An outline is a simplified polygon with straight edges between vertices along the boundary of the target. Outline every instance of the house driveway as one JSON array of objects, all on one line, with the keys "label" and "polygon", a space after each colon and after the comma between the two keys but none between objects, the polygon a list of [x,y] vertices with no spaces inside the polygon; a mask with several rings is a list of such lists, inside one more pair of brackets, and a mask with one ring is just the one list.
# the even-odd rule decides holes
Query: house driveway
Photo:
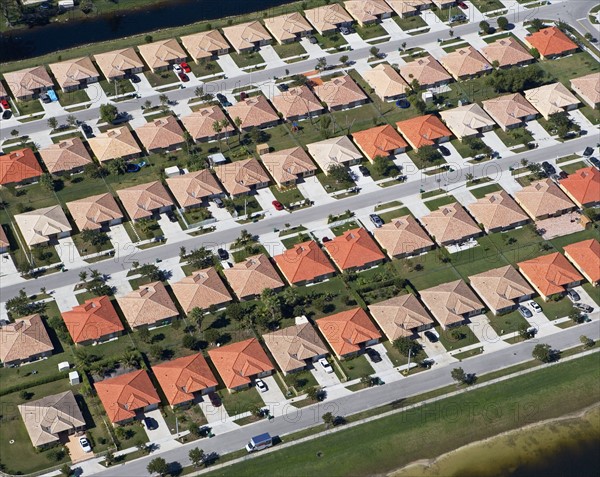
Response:
[{"label": "house driveway", "polygon": [[369,43],[368,43],[361,38],[358,33],[353,33],[346,35],[342,35],[353,50],[364,48],[368,48],[370,47]]},{"label": "house driveway", "polygon": [[433,359],[436,364],[450,364],[456,362],[456,359],[450,356],[445,348],[438,339],[438,341],[432,344],[428,339],[424,337],[423,332],[418,334],[417,341],[423,348],[428,357]]},{"label": "house driveway", "polygon": [[257,190],[255,196],[254,196],[263,209],[266,215],[277,217],[278,216],[285,216],[289,214],[289,212],[285,210],[277,211],[274,207],[272,203],[277,199],[272,192],[268,187],[265,187]]},{"label": "house driveway", "polygon": [[176,241],[180,240],[184,240],[190,237],[181,229],[178,221],[174,222],[170,221],[166,214],[161,214],[158,222],[163,232],[164,237],[168,240]]},{"label": "house driveway", "polygon": [[213,406],[208,395],[204,395],[198,405],[201,409],[208,423],[212,425],[222,424],[228,421],[230,417],[226,409],[222,404],[218,407]]},{"label": "house driveway", "polygon": [[403,38],[410,37],[410,35],[406,34],[395,21],[391,18],[387,18],[381,20],[381,25],[386,31],[386,32],[390,34],[392,38],[397,39]]},{"label": "house driveway", "polygon": [[498,152],[500,155],[500,157],[504,157],[508,156],[512,154],[511,152],[494,131],[489,131],[482,134],[482,138],[483,142],[489,146],[494,151]]},{"label": "house driveway", "polygon": [[234,77],[239,76],[243,74],[243,72],[237,65],[228,53],[225,55],[219,55],[217,62],[223,71],[224,74],[228,77]]},{"label": "house driveway", "polygon": [[285,63],[279,56],[271,45],[266,45],[261,47],[260,54],[263,58],[264,62],[268,64],[269,68],[273,67],[278,66],[284,65]]},{"label": "house driveway", "polygon": [[341,382],[337,376],[335,372],[330,373],[326,373],[323,369],[318,363],[314,363],[313,367],[310,370],[311,374],[313,375],[320,386],[324,388],[341,384]]},{"label": "house driveway", "polygon": [[540,124],[538,121],[534,120],[527,123],[527,128],[531,133],[535,141],[542,147],[546,147],[554,145],[558,143]]},{"label": "house driveway", "polygon": [[575,122],[581,126],[582,130],[588,131],[590,134],[597,130],[596,126],[593,125],[581,111],[579,109],[573,110],[568,112],[568,114],[573,120]]},{"label": "house driveway", "polygon": [[484,348],[484,351],[489,351],[505,347],[510,345],[502,340],[491,326],[487,317],[484,313],[470,318],[470,323],[466,326],[473,332]]},{"label": "house driveway", "polygon": [[[67,436],[67,442],[63,443],[68,450],[70,458],[73,464],[80,462],[93,458],[94,456],[93,447],[91,452],[84,452],[79,442],[80,435],[79,434],[72,434]],[[82,432],[80,436],[84,436]]]},{"label": "house driveway", "polygon": [[287,400],[276,381],[275,376],[268,376],[260,379],[264,381],[268,388],[266,392],[262,393],[259,391],[260,396],[270,411],[271,415],[278,416],[283,415],[285,404]]},{"label": "house driveway", "polygon": [[545,240],[549,240],[553,238],[566,235],[584,230],[583,226],[580,222],[581,214],[576,211],[564,214],[558,217],[554,217],[542,220],[536,221],[536,228],[545,230],[542,236]]},{"label": "house driveway", "polygon": [[375,350],[381,355],[382,361],[378,363],[374,363],[367,355],[366,358],[374,370],[376,375],[380,376],[380,375],[389,373],[389,371],[394,369],[394,366],[387,354],[387,351],[385,347],[382,343],[378,343],[369,347]]},{"label": "house driveway", "polygon": [[323,205],[321,204],[332,202],[336,200],[329,196],[329,195],[317,178],[315,176],[311,176],[304,179],[304,181],[298,183],[297,186],[300,191],[304,197],[309,199],[314,202],[315,205]]},{"label": "house driveway", "polygon": [[309,55],[309,58],[317,58],[325,56],[327,52],[324,52],[318,44],[311,44],[307,37],[302,38],[300,42],[306,51]]},{"label": "house driveway", "polygon": [[150,442],[155,442],[168,439],[172,437],[169,427],[163,417],[159,408],[155,410],[146,412],[145,411],[144,416],[155,420],[158,425],[156,429],[152,430],[147,429],[146,426],[143,426],[148,436]]},{"label": "house driveway", "polygon": [[69,236],[58,240],[58,244],[54,247],[57,253],[61,260],[65,265],[68,268],[75,266],[79,267],[85,266],[85,262],[82,259],[74,243],[73,239]]}]

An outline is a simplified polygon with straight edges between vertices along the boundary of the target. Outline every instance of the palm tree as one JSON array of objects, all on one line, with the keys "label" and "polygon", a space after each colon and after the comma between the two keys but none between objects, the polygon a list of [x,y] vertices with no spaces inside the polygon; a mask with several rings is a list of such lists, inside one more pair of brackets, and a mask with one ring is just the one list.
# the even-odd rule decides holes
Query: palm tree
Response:
[{"label": "palm tree", "polygon": [[194,93],[197,97],[200,97],[204,95],[204,90],[202,86],[199,86],[195,88]]},{"label": "palm tree", "polygon": [[77,118],[73,115],[68,115],[66,119],[66,120],[69,125],[69,126],[74,127],[77,123]]},{"label": "palm tree", "polygon": [[213,131],[216,133],[219,144],[219,148],[222,153],[221,135],[220,137],[220,135],[223,128],[221,121],[219,121],[215,120],[212,124]]},{"label": "palm tree", "polygon": [[51,117],[47,120],[47,124],[50,129],[55,130],[58,126],[58,122],[56,118],[52,117]]},{"label": "palm tree", "polygon": [[241,134],[242,130],[241,129],[242,121],[240,117],[238,116],[237,115],[234,119],[234,123],[236,127],[238,130],[238,142],[241,142]]},{"label": "palm tree", "polygon": [[137,355],[134,350],[128,349],[121,355],[121,356],[119,360],[124,366],[129,368],[133,367],[137,367],[139,363],[139,359]]},{"label": "palm tree", "polygon": [[[223,119],[222,121],[221,119],[221,123],[223,130],[226,130],[229,126],[230,124],[228,120],[227,119]],[[229,148],[229,139],[230,135],[228,133],[226,136],[226,142]]]}]

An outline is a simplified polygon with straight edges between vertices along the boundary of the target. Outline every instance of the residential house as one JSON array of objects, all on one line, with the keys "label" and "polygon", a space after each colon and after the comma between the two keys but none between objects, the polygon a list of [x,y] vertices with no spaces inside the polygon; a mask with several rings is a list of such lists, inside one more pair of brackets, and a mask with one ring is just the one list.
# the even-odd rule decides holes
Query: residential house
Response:
[{"label": "residential house", "polygon": [[312,176],[316,173],[317,168],[303,148],[299,146],[261,155],[260,158],[265,167],[277,184],[279,188],[283,188],[295,185],[298,181],[305,177]]},{"label": "residential house", "polygon": [[432,0],[433,4],[439,8],[442,9],[449,8],[456,5],[456,0]]},{"label": "residential house", "polygon": [[356,21],[362,26],[379,22],[383,19],[391,17],[392,13],[392,8],[383,0],[346,0],[344,3],[345,8]]},{"label": "residential house", "polygon": [[278,16],[267,18],[264,21],[265,27],[271,32],[272,36],[276,39],[279,44],[291,43],[311,34],[313,30],[311,26],[300,12],[293,12]]},{"label": "residential house", "polygon": [[458,280],[445,283],[420,291],[420,298],[436,320],[444,330],[454,326],[458,326],[465,323],[470,317],[478,315],[485,311],[485,307],[479,300],[475,294],[463,280]]},{"label": "residential house", "polygon": [[285,285],[277,272],[265,254],[258,254],[247,258],[240,262],[234,264],[233,267],[224,269],[223,272],[227,281],[239,300],[250,300],[259,297],[266,288],[275,291],[282,289]]},{"label": "residential house", "polygon": [[0,99],[8,99],[8,94],[3,82],[0,79]]},{"label": "residential house", "polygon": [[260,164],[255,158],[250,158],[245,160],[228,163],[215,167],[214,171],[228,194],[232,197],[236,197],[242,195],[246,195],[257,189],[268,187],[270,180],[269,176]]},{"label": "residential house", "polygon": [[10,248],[10,244],[3,226],[1,224],[0,226],[0,254],[3,254],[8,252]]},{"label": "residential house", "polygon": [[428,232],[440,246],[452,245],[472,239],[481,235],[482,231],[473,220],[464,208],[457,202],[450,204],[444,205],[420,219]]},{"label": "residential house", "polygon": [[477,103],[467,105],[439,112],[443,121],[457,138],[462,141],[464,138],[469,137],[477,136],[485,132],[492,130],[496,124],[488,115]]},{"label": "residential house", "polygon": [[567,289],[579,285],[583,278],[568,260],[560,252],[556,252],[517,263],[519,270],[544,300],[547,301],[554,295],[564,295]]},{"label": "residential house", "polygon": [[72,228],[60,205],[56,205],[15,215],[14,218],[18,226],[22,236],[27,246],[46,245],[59,239],[69,236]]},{"label": "residential house", "polygon": [[179,207],[186,210],[199,207],[205,199],[218,197],[224,194],[217,180],[208,168],[197,171],[166,178],[166,182]]},{"label": "residential house", "polygon": [[131,220],[136,221],[143,218],[149,218],[171,210],[173,206],[173,202],[164,186],[158,181],[148,183],[135,185],[130,187],[118,190],[117,194],[126,212]]},{"label": "residential house", "polygon": [[559,181],[559,186],[566,194],[579,208],[590,207],[594,207],[600,205],[600,171],[594,167],[587,167],[578,170],[572,173],[566,178]]},{"label": "residential house", "polygon": [[422,58],[418,58],[405,64],[400,66],[400,74],[410,86],[415,79],[422,88],[434,88],[448,84],[452,81],[452,77],[433,56],[429,55]]},{"label": "residential house", "polygon": [[514,93],[482,101],[483,108],[496,123],[505,131],[509,129],[522,126],[528,121],[535,119],[538,113],[536,109],[519,93]]},{"label": "residential house", "polygon": [[600,282],[600,243],[595,239],[589,239],[567,245],[563,247],[565,257],[576,267],[579,271],[593,286],[597,286]]},{"label": "residential house", "polygon": [[342,359],[352,357],[357,355],[367,347],[379,342],[381,335],[365,311],[361,308],[356,308],[338,313],[315,320],[320,332],[338,357]]},{"label": "residential house", "polygon": [[0,327],[0,360],[5,367],[13,367],[25,363],[48,357],[52,354],[54,347],[42,320],[39,314],[35,314],[20,318],[15,319],[14,322],[5,324]]},{"label": "residential house", "polygon": [[551,59],[559,56],[571,54],[578,50],[578,46],[570,38],[557,27],[553,26],[552,27],[544,28],[532,34],[525,37],[524,41],[530,48],[534,48],[539,52],[541,59]]},{"label": "residential house", "polygon": [[551,115],[558,113],[577,109],[579,102],[576,96],[572,93],[560,82],[553,83],[524,91],[525,96],[531,105],[535,107],[547,121]]},{"label": "residential house", "polygon": [[182,36],[181,41],[191,58],[197,63],[202,60],[211,59],[215,58],[221,55],[226,55],[229,51],[229,45],[221,33],[217,30],[209,30],[211,31],[195,33],[190,35]]},{"label": "residential house", "polygon": [[115,339],[123,333],[124,327],[109,297],[106,296],[92,298],[87,300],[82,304],[74,307],[69,311],[61,312],[62,317],[68,331],[73,341],[77,345],[93,345]]},{"label": "residential house", "polygon": [[27,147],[23,149],[16,150],[0,156],[0,186],[19,185],[23,185],[37,181],[43,172],[33,151]]},{"label": "residential house", "polygon": [[426,330],[433,326],[433,319],[414,295],[410,293],[406,293],[383,301],[369,305],[368,309],[376,322],[391,342],[400,338],[415,337],[418,332]]},{"label": "residential house", "polygon": [[408,145],[396,130],[390,125],[378,126],[365,130],[352,133],[352,137],[359,148],[369,161],[373,163],[376,157],[379,156],[387,158],[404,152]]},{"label": "residential house", "polygon": [[491,65],[496,61],[499,68],[507,68],[526,65],[535,62],[534,57],[521,44],[516,38],[509,36],[494,41],[481,49],[481,52]]},{"label": "residential house", "polygon": [[98,82],[100,75],[96,69],[92,61],[89,57],[82,57],[76,59],[55,63],[49,65],[51,71],[61,89],[65,92],[77,90],[85,87],[89,84]]},{"label": "residential house", "polygon": [[349,75],[334,78],[314,87],[314,91],[321,101],[326,103],[330,111],[337,111],[358,106],[367,102],[369,98]]},{"label": "residential house", "polygon": [[152,329],[169,323],[180,314],[179,313],[165,286],[162,282],[157,281],[142,285],[138,289],[131,292],[124,296],[118,298],[118,302],[124,316],[132,329],[146,328]]},{"label": "residential house", "polygon": [[574,204],[570,201],[563,191],[550,179],[546,179],[534,182],[518,191],[514,195],[515,199],[525,212],[534,220],[543,219],[550,217],[559,216],[575,208]]},{"label": "residential house", "polygon": [[[520,302],[530,299],[534,293],[534,291],[514,267],[510,265],[492,269],[475,275],[469,276],[470,285],[475,291],[494,315],[506,313],[511,311],[517,308]],[[509,331],[518,331],[516,330],[506,330]]]},{"label": "residential house", "polygon": [[452,133],[440,120],[437,116],[431,115],[424,115],[395,123],[398,129],[413,149],[417,150],[424,146],[432,146],[449,141],[450,137]]},{"label": "residential house", "polygon": [[320,115],[325,109],[319,100],[312,91],[305,85],[291,88],[273,97],[272,102],[274,106],[286,121],[298,121],[314,117]]},{"label": "residential house", "polygon": [[292,285],[302,286],[319,282],[327,279],[335,275],[336,270],[318,244],[312,240],[293,245],[295,246],[274,257],[275,262],[286,279]]},{"label": "residential house", "polygon": [[176,39],[161,40],[156,42],[138,45],[138,49],[145,62],[153,72],[169,69],[172,65],[186,61],[187,57],[186,53],[179,44]]},{"label": "residential house", "polygon": [[102,72],[105,78],[109,81],[124,79],[126,76],[142,72],[144,64],[136,52],[134,48],[127,48],[94,55],[94,60]]},{"label": "residential house", "polygon": [[268,101],[263,95],[258,95],[242,100],[227,108],[228,115],[235,121],[238,117],[241,121],[239,128],[242,131],[246,131],[251,128],[267,128],[276,126],[279,122],[280,118]]},{"label": "residential house", "polygon": [[411,215],[405,215],[394,219],[375,229],[373,233],[374,237],[387,254],[390,259],[399,258],[421,254],[435,247],[434,243],[415,218]]},{"label": "residential house", "polygon": [[81,172],[86,165],[93,162],[82,140],[78,137],[73,137],[55,143],[40,150],[39,153],[49,173],[54,174],[60,174],[64,172]]},{"label": "residential house", "polygon": [[441,63],[448,72],[457,80],[473,78],[482,74],[490,72],[492,68],[490,64],[476,49],[470,46],[459,48],[441,58]]},{"label": "residential house", "polygon": [[129,160],[138,157],[142,151],[129,128],[125,126],[111,129],[99,134],[94,137],[89,139],[88,143],[94,155],[100,163],[119,158]]},{"label": "residential house", "polygon": [[41,93],[53,88],[54,84],[45,67],[41,65],[35,67],[4,73],[4,79],[13,96],[18,100],[27,100],[35,98]]},{"label": "residential house", "polygon": [[361,73],[363,77],[382,101],[393,101],[405,97],[410,88],[406,82],[392,66],[386,63],[381,63],[376,66]]},{"label": "residential house", "polygon": [[324,35],[334,33],[339,27],[349,26],[353,23],[353,19],[344,9],[341,4],[334,3],[303,11],[305,16],[319,34]]},{"label": "residential house", "polygon": [[[235,134],[235,130],[229,119],[225,115],[219,106],[215,105],[202,108],[188,115],[181,118],[184,127],[195,141],[212,141],[228,137]],[[221,130],[215,130],[215,123],[219,124]]]},{"label": "residential house", "polygon": [[343,165],[347,167],[353,165],[360,163],[362,156],[357,148],[347,136],[340,136],[327,139],[313,143],[307,145],[308,152],[323,172],[327,175],[331,166]]},{"label": "residential house", "polygon": [[268,32],[259,21],[253,21],[245,23],[228,26],[223,28],[224,35],[235,50],[239,53],[246,53],[257,50],[262,46],[271,44],[272,38]]},{"label": "residential house", "polygon": [[155,153],[173,151],[182,147],[185,141],[183,130],[174,116],[170,115],[169,116],[157,118],[135,129],[136,134],[144,148],[150,153]]},{"label": "residential house", "polygon": [[232,297],[216,269],[212,267],[207,268],[195,271],[190,275],[185,277],[177,282],[172,284],[172,290],[181,307],[186,314],[191,312],[195,308],[199,308],[205,310],[212,308],[218,309],[232,301]]},{"label": "residential house", "polygon": [[600,107],[600,76],[596,73],[592,73],[581,77],[572,79],[570,81],[571,88],[592,108],[597,109]]},{"label": "residential house", "polygon": [[506,191],[502,190],[497,192],[492,192],[472,203],[467,206],[469,211],[480,225],[481,224],[487,233],[491,233],[504,231],[524,225],[530,221],[529,217]]},{"label": "residential house", "polygon": [[66,205],[79,231],[87,229],[92,230],[106,229],[111,226],[122,222],[123,214],[111,193],[104,193],[73,201],[67,202]]},{"label": "residential house", "polygon": [[356,271],[368,269],[384,261],[385,257],[367,230],[361,227],[349,230],[329,241],[324,243],[325,249],[339,270],[344,271]]},{"label": "residential house", "polygon": [[423,10],[431,8],[432,4],[432,0],[385,0],[395,12],[402,18],[406,18],[418,14]]}]

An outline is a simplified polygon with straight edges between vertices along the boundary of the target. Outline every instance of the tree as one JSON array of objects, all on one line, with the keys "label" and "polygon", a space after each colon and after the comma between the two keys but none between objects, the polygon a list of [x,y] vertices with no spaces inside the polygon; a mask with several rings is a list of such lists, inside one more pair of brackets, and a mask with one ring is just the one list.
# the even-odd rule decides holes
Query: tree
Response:
[{"label": "tree", "polygon": [[186,334],[183,338],[182,341],[182,345],[186,348],[192,350],[196,350],[198,346],[198,342],[196,338],[190,334]]},{"label": "tree", "polygon": [[149,100],[145,100],[143,104],[143,109],[150,109],[152,106],[152,102]]},{"label": "tree", "polygon": [[340,164],[331,164],[328,169],[328,176],[335,180],[336,183],[341,184],[351,184],[352,182],[348,169],[344,165]]},{"label": "tree", "polygon": [[204,455],[205,455],[203,450],[197,447],[195,447],[189,451],[188,456],[193,465],[197,467],[201,466],[204,462]]},{"label": "tree", "polygon": [[21,289],[18,294],[14,297],[8,300],[5,305],[8,313],[13,317],[17,317],[26,316],[35,312],[36,306],[38,304],[31,303],[29,298],[24,289]]},{"label": "tree", "polygon": [[490,24],[486,21],[481,21],[479,24],[479,29],[485,34],[487,34],[490,30],[491,29]]},{"label": "tree", "polygon": [[504,70],[496,70],[486,78],[486,84],[492,87],[495,91],[500,93],[505,92],[515,93],[523,90],[537,87],[543,84],[546,76],[543,69],[536,65],[532,65],[526,68],[515,68]]},{"label": "tree", "polygon": [[137,333],[138,338],[143,342],[146,343],[150,343],[151,341],[151,336],[149,330],[146,328],[140,328]]},{"label": "tree", "polygon": [[145,264],[141,266],[137,270],[142,276],[147,278],[151,281],[161,281],[164,277],[164,273],[154,264]]},{"label": "tree", "polygon": [[497,23],[498,27],[502,30],[507,30],[510,24],[507,18],[502,16],[501,16],[497,18]]},{"label": "tree", "polygon": [[78,122],[77,118],[73,115],[68,115],[66,119],[67,124],[72,127],[74,127],[76,126]]},{"label": "tree", "polygon": [[45,189],[45,190],[49,192],[53,192],[55,190],[55,186],[54,181],[50,173],[43,173],[40,177],[39,182],[41,187]]},{"label": "tree", "polygon": [[424,162],[428,163],[432,163],[438,161],[442,159],[441,153],[434,147],[429,145],[421,146],[416,154],[419,159]]},{"label": "tree", "polygon": [[469,182],[473,181],[474,177],[475,176],[471,173],[467,173],[465,176],[465,180],[466,178],[467,182]]},{"label": "tree", "polygon": [[100,119],[102,122],[111,123],[115,120],[118,114],[118,110],[117,107],[111,104],[104,104],[100,106]]},{"label": "tree", "polygon": [[215,261],[215,258],[212,252],[204,247],[200,247],[200,248],[193,250],[186,255],[185,258],[189,264],[195,269],[202,269],[214,265]]},{"label": "tree", "polygon": [[375,57],[379,57],[380,51],[378,47],[372,46],[369,51],[372,56]]},{"label": "tree", "polygon": [[17,137],[19,135],[19,131],[16,129],[14,129],[10,131],[10,135],[13,137]]},{"label": "tree", "polygon": [[536,32],[545,27],[543,21],[538,18],[534,18],[530,23],[530,27]]},{"label": "tree", "polygon": [[194,307],[188,314],[188,318],[190,318],[200,329],[204,316],[204,312],[201,308],[197,307]]},{"label": "tree", "polygon": [[373,161],[373,167],[375,172],[380,175],[384,177],[388,177],[397,172],[398,169],[389,156],[385,156],[377,155]]},{"label": "tree", "polygon": [[414,105],[417,110],[422,114],[426,112],[427,108],[427,106],[425,102],[420,98],[416,98],[414,101]]},{"label": "tree", "polygon": [[321,395],[322,391],[323,390],[319,387],[310,387],[307,391],[307,398],[311,400],[312,401],[318,401]]},{"label": "tree", "polygon": [[97,229],[88,229],[86,228],[81,231],[80,236],[83,241],[89,244],[98,249],[103,245],[109,242],[109,238],[107,234],[101,230]]},{"label": "tree", "polygon": [[571,119],[571,117],[565,111],[561,111],[553,114],[549,116],[548,122],[551,127],[555,130],[557,135],[561,138],[565,138],[572,132],[576,132],[580,131],[581,127]]},{"label": "tree", "polygon": [[151,43],[153,40],[153,36],[151,35],[147,35],[144,37],[144,41],[147,43]]},{"label": "tree", "polygon": [[60,469],[61,475],[63,475],[67,477],[71,476],[73,472],[72,470],[66,462]]},{"label": "tree", "polygon": [[94,5],[92,0],[81,0],[79,4],[80,10],[86,15],[92,12],[94,8]]},{"label": "tree", "polygon": [[544,363],[548,363],[553,361],[557,358],[557,354],[556,350],[553,350],[550,345],[546,344],[537,344],[534,348],[532,352],[532,357]]},{"label": "tree", "polygon": [[326,58],[322,57],[320,58],[319,58],[315,67],[316,70],[322,70],[326,68],[327,62]]},{"label": "tree", "polygon": [[242,248],[246,247],[250,244],[256,242],[255,236],[247,231],[246,229],[242,229],[238,238],[232,244],[233,248]]},{"label": "tree", "polygon": [[105,464],[108,466],[112,465],[115,461],[115,457],[114,452],[110,449],[108,449],[105,455]]},{"label": "tree", "polygon": [[366,374],[360,378],[361,385],[362,384],[368,387],[372,387],[374,383],[374,381],[372,377],[370,375]]},{"label": "tree", "polygon": [[148,473],[153,474],[159,474],[160,476],[164,476],[168,473],[169,469],[167,462],[164,458],[157,457],[151,460],[147,466]]},{"label": "tree", "polygon": [[450,29],[448,33],[449,33],[450,38],[453,38],[454,34],[454,30],[452,29]]},{"label": "tree", "polygon": [[162,359],[164,353],[164,349],[159,345],[158,344],[154,344],[150,346],[149,353],[153,359],[158,360]]},{"label": "tree", "polygon": [[212,124],[212,128],[215,133],[216,133],[218,142],[219,144],[219,148],[222,152],[221,134],[223,127],[222,122],[218,120],[215,120]]},{"label": "tree", "polygon": [[85,165],[83,171],[85,176],[91,179],[102,178],[107,172],[105,168],[96,164],[92,162]]},{"label": "tree", "polygon": [[322,419],[328,429],[333,424],[335,420],[335,416],[330,412],[328,412],[323,414]]},{"label": "tree", "polygon": [[592,42],[594,40],[594,36],[589,32],[587,32],[584,34],[584,38],[588,41]]},{"label": "tree", "polygon": [[200,97],[204,95],[204,90],[203,86],[199,86],[195,88],[194,93],[196,97]]},{"label": "tree", "polygon": [[569,313],[568,317],[574,322],[578,324],[582,323],[584,320],[584,315],[578,310],[574,308],[573,308],[571,312]]},{"label": "tree", "polygon": [[593,347],[595,344],[594,340],[584,335],[581,335],[580,338],[580,342],[585,346],[583,347],[589,348]]},{"label": "tree", "polygon": [[139,366],[139,362],[140,358],[137,352],[130,348],[125,350],[118,361],[126,367],[129,368],[136,368]]},{"label": "tree", "polygon": [[401,337],[393,342],[394,347],[404,356],[409,356],[409,352],[413,357],[421,351],[422,347],[418,342],[407,337]]},{"label": "tree", "polygon": [[168,96],[166,94],[162,94],[159,96],[159,100],[164,110],[168,105],[169,101],[169,100]]},{"label": "tree", "polygon": [[340,62],[344,65],[346,65],[349,59],[350,58],[346,55],[342,55],[340,58]]},{"label": "tree", "polygon": [[220,332],[216,329],[211,327],[211,328],[206,329],[203,333],[204,338],[209,344],[213,344],[217,343],[220,337]]},{"label": "tree", "polygon": [[459,367],[457,368],[452,369],[451,374],[452,379],[458,383],[456,384],[461,384],[466,382],[467,376],[463,369],[464,368]]},{"label": "tree", "polygon": [[58,126],[58,122],[56,118],[54,117],[50,117],[49,119],[48,117],[47,123],[48,127],[53,130],[56,130]]}]

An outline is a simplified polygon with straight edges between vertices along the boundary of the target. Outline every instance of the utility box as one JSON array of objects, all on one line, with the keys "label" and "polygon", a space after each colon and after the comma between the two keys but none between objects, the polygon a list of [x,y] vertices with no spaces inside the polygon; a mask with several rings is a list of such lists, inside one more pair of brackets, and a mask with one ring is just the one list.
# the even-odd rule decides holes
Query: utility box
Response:
[{"label": "utility box", "polygon": [[422,93],[422,100],[427,104],[432,103],[434,98],[434,96],[432,92],[430,91],[426,91]]},{"label": "utility box", "polygon": [[262,144],[257,145],[256,150],[259,155],[268,154],[270,150],[270,148],[268,144],[266,143]]},{"label": "utility box", "polygon": [[81,383],[81,379],[79,374],[77,371],[73,371],[69,373],[69,381],[71,385],[76,385]]},{"label": "utility box", "polygon": [[58,369],[60,372],[67,371],[70,369],[70,365],[68,361],[67,363],[66,361],[64,362],[60,362],[58,365]]}]

